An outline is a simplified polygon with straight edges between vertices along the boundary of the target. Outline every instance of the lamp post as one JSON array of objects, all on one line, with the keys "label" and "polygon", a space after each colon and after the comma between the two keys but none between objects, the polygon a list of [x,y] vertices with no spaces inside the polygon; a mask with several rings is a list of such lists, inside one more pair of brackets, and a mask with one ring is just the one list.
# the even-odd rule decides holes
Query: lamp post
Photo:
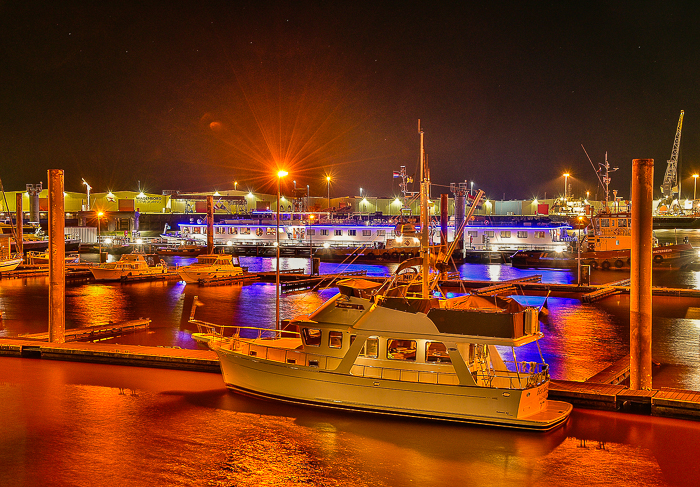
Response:
[{"label": "lamp post", "polygon": [[566,203],[567,199],[568,185],[568,181],[569,173],[565,173],[564,176],[565,177],[564,200]]},{"label": "lamp post", "polygon": [[288,172],[281,170],[277,174],[278,178],[277,191],[277,204],[276,227],[276,329],[279,329],[280,321],[280,311],[279,307],[280,303],[280,273],[279,269],[280,263],[280,244],[279,235],[280,213],[280,184],[281,178],[287,176]]},{"label": "lamp post", "polygon": [[237,191],[237,187],[238,183],[237,181],[234,181],[234,191]]},{"label": "lamp post", "polygon": [[105,214],[101,211],[97,212],[98,234],[98,250],[99,260],[100,264],[102,262],[101,241],[101,217]]},{"label": "lamp post", "polygon": [[470,183],[470,196],[473,195],[473,187],[474,183],[472,180]]},{"label": "lamp post", "polygon": [[327,184],[327,190],[328,206],[329,220],[331,216],[330,195],[330,184],[331,178],[330,176],[326,176]]},{"label": "lamp post", "polygon": [[87,202],[86,211],[90,211],[90,194],[91,186],[86,182],[84,178],[82,180],[82,184],[86,186],[87,190]]},{"label": "lamp post", "polygon": [[693,199],[695,202],[696,198],[696,193],[697,183],[697,179],[699,176],[698,174],[694,174],[693,176],[694,180],[694,197]]},{"label": "lamp post", "polygon": [[583,217],[579,214],[578,221],[578,230],[577,253],[577,283],[580,287],[581,283],[581,228]]}]

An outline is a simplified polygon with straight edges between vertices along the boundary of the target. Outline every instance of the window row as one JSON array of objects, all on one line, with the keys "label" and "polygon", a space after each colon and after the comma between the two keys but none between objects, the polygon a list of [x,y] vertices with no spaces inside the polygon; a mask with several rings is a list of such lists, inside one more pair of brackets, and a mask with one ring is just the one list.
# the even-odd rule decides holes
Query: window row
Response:
[{"label": "window row", "polygon": [[[417,348],[417,342],[413,340],[386,338],[386,358],[392,360],[400,360],[414,362],[416,361]],[[426,362],[434,362],[451,363],[450,357],[444,344],[440,342],[427,342],[425,346],[425,358]],[[320,346],[322,342],[322,333],[320,329],[308,328],[302,328],[301,334],[303,341],[306,346]],[[359,356],[370,358],[379,358],[379,338],[368,338],[362,347]],[[341,349],[343,345],[343,333],[339,331],[328,331],[328,347],[332,349]],[[350,335],[350,345],[355,341],[357,335]]]}]

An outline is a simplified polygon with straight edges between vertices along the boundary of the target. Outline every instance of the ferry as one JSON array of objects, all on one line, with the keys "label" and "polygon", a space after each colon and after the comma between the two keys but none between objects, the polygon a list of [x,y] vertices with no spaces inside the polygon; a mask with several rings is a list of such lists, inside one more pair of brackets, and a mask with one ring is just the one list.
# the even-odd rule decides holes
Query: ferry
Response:
[{"label": "ferry", "polygon": [[[288,213],[279,225],[281,253],[286,249],[312,250],[316,256],[330,260],[339,260],[356,256],[370,260],[381,259],[409,258],[418,255],[420,246],[416,237],[421,225],[410,226],[406,223],[389,223],[385,221],[351,221],[316,223],[317,219],[310,218],[306,215],[295,215],[295,220]],[[572,227],[568,223],[553,222],[548,219],[518,218],[511,217],[506,220],[483,218],[471,220],[464,230],[465,252],[505,252],[509,254],[518,250],[540,250],[560,253],[569,249],[572,241],[568,234]],[[248,248],[257,253],[256,248],[274,245],[277,227],[275,222],[259,219],[243,219],[214,223],[214,245],[238,250]],[[179,223],[179,232],[175,234],[165,234],[161,236],[173,242],[186,239],[205,245],[207,236],[207,225],[200,223]],[[440,243],[440,231],[432,227],[430,231],[434,245]],[[448,242],[454,238],[454,224],[448,228]]]}]

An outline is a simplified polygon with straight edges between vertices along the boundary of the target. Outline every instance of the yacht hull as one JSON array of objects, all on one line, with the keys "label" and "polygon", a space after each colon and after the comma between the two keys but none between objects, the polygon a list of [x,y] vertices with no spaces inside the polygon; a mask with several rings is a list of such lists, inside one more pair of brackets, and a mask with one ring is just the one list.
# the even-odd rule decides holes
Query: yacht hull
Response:
[{"label": "yacht hull", "polygon": [[551,430],[566,421],[573,407],[567,403],[547,400],[548,381],[537,387],[522,390],[416,382],[357,376],[304,366],[252,357],[226,348],[217,348],[224,381],[227,387],[242,394],[304,405],[370,413],[488,425],[535,430]]}]

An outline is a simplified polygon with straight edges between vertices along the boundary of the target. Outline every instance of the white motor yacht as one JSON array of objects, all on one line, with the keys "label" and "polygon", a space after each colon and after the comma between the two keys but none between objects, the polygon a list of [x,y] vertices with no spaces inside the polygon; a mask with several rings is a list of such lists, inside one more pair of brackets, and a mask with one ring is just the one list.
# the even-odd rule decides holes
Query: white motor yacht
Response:
[{"label": "white motor yacht", "polygon": [[92,274],[97,281],[113,281],[120,280],[124,277],[131,277],[161,274],[167,273],[167,265],[162,261],[158,264],[150,267],[143,253],[131,253],[122,255],[119,261],[99,264],[90,268]]},{"label": "white motor yacht", "polygon": [[197,256],[197,263],[178,268],[178,272],[181,278],[187,283],[196,283],[204,279],[229,278],[243,276],[243,269],[239,264],[238,259],[228,254],[205,254]]}]

